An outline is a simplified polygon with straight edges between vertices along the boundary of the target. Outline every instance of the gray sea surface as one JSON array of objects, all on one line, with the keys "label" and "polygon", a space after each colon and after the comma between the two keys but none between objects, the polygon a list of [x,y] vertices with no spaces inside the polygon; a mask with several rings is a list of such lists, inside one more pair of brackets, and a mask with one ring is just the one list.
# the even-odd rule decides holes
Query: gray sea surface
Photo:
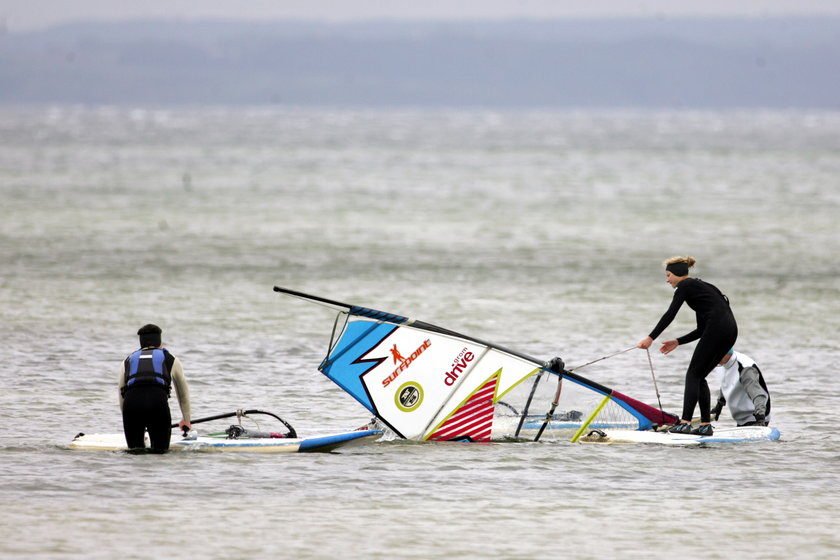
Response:
[{"label": "gray sea surface", "polygon": [[[57,106],[0,108],[0,409],[4,423],[0,436],[0,558],[242,558],[487,559],[675,557],[688,559],[775,558],[835,559],[840,555],[840,444],[837,437],[840,347],[840,113],[797,111],[466,111],[307,109],[283,107],[173,109]],[[366,410],[316,370],[329,344],[334,315],[329,310],[276,294],[274,285],[414,317],[539,357],[561,356],[573,367],[633,346],[650,331],[671,300],[660,262],[679,253],[698,258],[694,274],[719,286],[731,299],[740,330],[737,348],[758,361],[770,387],[780,441],[694,448],[577,445],[564,441],[475,445],[385,441],[329,453],[279,455],[172,453],[163,456],[67,450],[76,433],[121,431],[116,389],[119,364],[137,345],[136,329],[150,321],[162,326],[167,347],[184,362],[196,418],[246,407],[271,410],[289,420],[301,435],[357,428],[371,418]],[[580,374],[653,405],[657,399],[646,353],[636,349],[578,370]],[[654,370],[664,408],[679,412],[689,347],[666,356],[653,352]],[[684,334],[694,327],[694,314],[685,307],[662,339]]]}]

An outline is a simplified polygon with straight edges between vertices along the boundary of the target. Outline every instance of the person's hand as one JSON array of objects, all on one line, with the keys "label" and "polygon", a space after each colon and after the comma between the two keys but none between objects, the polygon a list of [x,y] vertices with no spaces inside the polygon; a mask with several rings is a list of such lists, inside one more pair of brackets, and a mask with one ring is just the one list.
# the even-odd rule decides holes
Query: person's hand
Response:
[{"label": "person's hand", "polygon": [[653,343],[653,339],[649,336],[648,336],[638,343],[637,347],[641,349],[648,349],[651,345]]},{"label": "person's hand", "polygon": [[765,418],[765,415],[760,413],[759,413],[754,414],[754,415],[757,425],[761,425],[762,426],[767,425]]},{"label": "person's hand", "polygon": [[182,419],[181,419],[179,423],[179,427],[181,430],[188,431],[191,429],[191,423]]},{"label": "person's hand", "polygon": [[667,354],[674,350],[679,344],[677,340],[673,339],[674,340],[668,340],[662,343],[659,351],[663,354]]}]

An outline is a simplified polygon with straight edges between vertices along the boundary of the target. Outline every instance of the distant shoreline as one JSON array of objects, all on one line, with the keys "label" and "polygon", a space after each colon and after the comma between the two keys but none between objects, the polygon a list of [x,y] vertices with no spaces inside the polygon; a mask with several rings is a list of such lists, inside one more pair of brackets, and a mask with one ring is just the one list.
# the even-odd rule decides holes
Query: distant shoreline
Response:
[{"label": "distant shoreline", "polygon": [[248,22],[150,20],[137,22],[68,24],[31,32],[5,32],[0,37],[0,104],[181,105],[278,105],[373,107],[733,109],[744,108],[840,110],[840,17],[760,18],[638,18],[490,21],[370,21],[330,23],[311,21]]}]

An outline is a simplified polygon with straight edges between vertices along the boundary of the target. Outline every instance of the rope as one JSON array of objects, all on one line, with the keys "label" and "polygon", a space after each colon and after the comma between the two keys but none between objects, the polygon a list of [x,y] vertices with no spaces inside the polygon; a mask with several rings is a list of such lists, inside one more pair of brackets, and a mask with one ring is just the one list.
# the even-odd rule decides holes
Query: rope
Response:
[{"label": "rope", "polygon": [[652,377],[657,398],[660,410],[664,413],[661,403],[660,394],[655,376],[654,369],[650,353],[649,348],[646,351],[650,369]]},{"label": "rope", "polygon": [[[660,412],[664,413],[661,402],[661,398],[656,379],[652,360],[649,349],[646,349],[649,366],[656,394]],[[587,363],[567,370],[570,372],[619,355],[628,352],[637,348],[637,346],[633,346],[631,347],[597,359]],[[575,442],[582,432],[582,430],[573,438],[572,442]],[[598,410],[600,410],[607,401],[603,401]]]},{"label": "rope", "polygon": [[[637,346],[634,346],[594,360],[585,364],[568,369],[570,372],[593,364],[619,355],[628,352],[637,348]],[[661,402],[661,398],[654,371],[652,360],[649,349],[646,350],[649,366],[652,377],[660,411],[664,413]]]},{"label": "rope", "polygon": [[637,348],[637,346],[633,346],[631,347],[614,353],[597,359],[582,365],[566,370],[571,372],[588,366],[603,360],[605,360],[633,350]]}]

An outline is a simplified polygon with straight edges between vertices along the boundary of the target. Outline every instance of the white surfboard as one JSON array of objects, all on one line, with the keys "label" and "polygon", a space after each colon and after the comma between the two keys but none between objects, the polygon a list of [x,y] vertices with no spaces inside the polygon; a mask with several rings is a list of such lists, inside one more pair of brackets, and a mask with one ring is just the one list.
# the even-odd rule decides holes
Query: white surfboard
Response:
[{"label": "white surfboard", "polygon": [[610,444],[621,444],[642,443],[666,445],[677,445],[688,446],[706,444],[755,442],[760,441],[774,441],[780,439],[780,432],[776,427],[754,426],[742,426],[744,427],[716,428],[712,436],[703,436],[687,434],[679,434],[666,432],[601,429],[592,430],[578,440],[581,443]]},{"label": "white surfboard", "polygon": [[[384,432],[376,430],[359,430],[355,431],[317,435],[304,438],[249,438],[233,439],[225,437],[204,436],[180,438],[174,437],[170,443],[170,451],[236,452],[277,453],[321,451],[327,451],[353,443],[376,439]],[[69,448],[75,450],[121,451],[127,450],[124,434],[80,434],[70,442]],[[146,434],[146,447],[151,446]]]}]

